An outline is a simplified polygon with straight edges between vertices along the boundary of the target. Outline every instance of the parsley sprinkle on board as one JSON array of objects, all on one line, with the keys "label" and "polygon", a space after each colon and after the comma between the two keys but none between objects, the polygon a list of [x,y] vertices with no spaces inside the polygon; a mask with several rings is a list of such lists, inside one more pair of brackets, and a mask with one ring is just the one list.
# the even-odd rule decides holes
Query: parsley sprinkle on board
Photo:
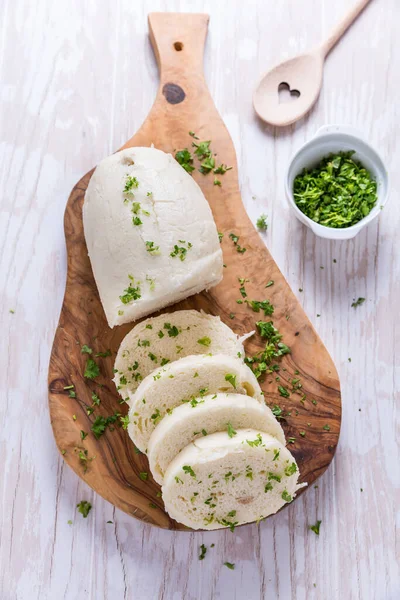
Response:
[{"label": "parsley sprinkle on board", "polygon": [[82,354],[86,353],[90,355],[93,351],[90,347],[85,344],[81,346],[81,352]]},{"label": "parsley sprinkle on board", "polygon": [[367,169],[357,161],[352,158],[354,151],[327,155],[311,170],[304,169],[295,179],[293,186],[293,197],[298,208],[308,217],[321,225],[334,228],[347,228],[357,223],[369,214],[377,202],[377,183]]},{"label": "parsley sprinkle on board", "polygon": [[193,165],[193,159],[192,155],[189,150],[186,148],[184,149],[179,151],[175,153],[175,158],[180,165],[189,173],[191,173],[196,169]]},{"label": "parsley sprinkle on board", "polygon": [[88,379],[94,379],[100,374],[100,370],[98,365],[97,364],[93,359],[89,358],[87,361],[84,373],[84,377]]},{"label": "parsley sprinkle on board", "polygon": [[199,560],[203,560],[205,558],[207,550],[206,546],[203,544],[201,544],[200,549],[200,551]]},{"label": "parsley sprinkle on board", "polygon": [[235,564],[233,563],[227,562],[222,563],[229,569],[232,570],[236,569],[235,568]]}]

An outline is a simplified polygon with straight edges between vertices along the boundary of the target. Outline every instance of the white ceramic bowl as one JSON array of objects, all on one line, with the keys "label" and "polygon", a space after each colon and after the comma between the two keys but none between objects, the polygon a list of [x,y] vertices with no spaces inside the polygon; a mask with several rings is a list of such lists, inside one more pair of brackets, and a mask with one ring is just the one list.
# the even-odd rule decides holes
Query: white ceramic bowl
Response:
[{"label": "white ceramic bowl", "polygon": [[[389,178],[383,162],[378,152],[364,140],[361,134],[351,127],[336,125],[328,125],[319,129],[313,138],[299,149],[291,159],[287,173],[285,183],[286,194],[290,205],[298,219],[307,226],[318,236],[330,239],[351,239],[380,214],[382,208],[386,203],[388,198]],[[346,228],[332,228],[318,224],[305,215],[297,206],[293,197],[293,183],[296,176],[305,168],[312,168],[326,156],[332,152],[355,150],[354,158],[360,162],[376,178],[378,199],[370,213],[356,224]]]}]

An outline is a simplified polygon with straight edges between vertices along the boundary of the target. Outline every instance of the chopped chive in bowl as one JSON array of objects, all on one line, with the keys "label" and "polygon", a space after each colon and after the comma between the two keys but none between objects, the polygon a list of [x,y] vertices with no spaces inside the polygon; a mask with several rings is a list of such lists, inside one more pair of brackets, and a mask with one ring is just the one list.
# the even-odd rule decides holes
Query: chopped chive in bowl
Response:
[{"label": "chopped chive in bowl", "polygon": [[293,197],[298,208],[309,218],[323,226],[334,228],[346,228],[356,224],[369,214],[377,202],[377,183],[369,171],[359,162],[351,157],[356,151],[349,151],[330,154],[325,157],[312,169],[305,169],[294,179],[293,188]]}]

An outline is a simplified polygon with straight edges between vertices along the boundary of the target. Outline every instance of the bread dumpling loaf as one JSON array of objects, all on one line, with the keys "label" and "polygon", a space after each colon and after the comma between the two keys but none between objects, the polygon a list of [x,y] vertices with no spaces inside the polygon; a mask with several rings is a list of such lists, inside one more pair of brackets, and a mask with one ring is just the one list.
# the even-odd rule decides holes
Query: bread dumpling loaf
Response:
[{"label": "bread dumpling loaf", "polygon": [[119,348],[114,367],[115,376],[114,381],[121,396],[125,399],[127,390],[132,394],[144,378],[154,370],[171,362],[189,355],[222,353],[234,357],[244,357],[244,351],[242,340],[227,326],[218,317],[194,310],[182,310],[171,313],[167,313],[147,319],[136,325],[124,338]]},{"label": "bread dumpling loaf", "polygon": [[182,449],[197,438],[221,431],[226,431],[231,438],[236,437],[238,429],[258,429],[275,437],[281,444],[285,445],[285,437],[282,429],[269,407],[252,397],[241,394],[219,393],[198,398],[178,406],[169,414],[162,419],[153,432],[148,443],[148,457],[151,471],[155,480],[162,485],[165,470]]},{"label": "bread dumpling loaf", "polygon": [[293,456],[277,439],[263,432],[251,429],[237,431],[233,437],[229,437],[227,432],[214,433],[198,439],[184,448],[169,465],[165,474],[162,492],[165,507],[170,517],[193,529],[216,529],[228,526],[233,530],[236,525],[258,521],[276,512],[295,497],[297,490],[303,486],[298,484],[299,471]]},{"label": "bread dumpling loaf", "polygon": [[215,285],[222,279],[223,261],[217,230],[209,204],[197,183],[178,163],[172,156],[152,147],[137,147],[123,150],[108,157],[99,163],[91,178],[86,191],[83,209],[83,225],[88,252],[101,301],[110,327],[133,321]]}]

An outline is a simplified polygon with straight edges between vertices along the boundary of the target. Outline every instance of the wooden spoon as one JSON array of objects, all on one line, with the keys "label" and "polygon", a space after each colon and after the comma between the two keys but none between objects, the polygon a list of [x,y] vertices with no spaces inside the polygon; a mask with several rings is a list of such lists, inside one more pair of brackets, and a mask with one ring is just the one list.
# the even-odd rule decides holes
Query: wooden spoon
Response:
[{"label": "wooden spoon", "polygon": [[[286,126],[293,123],[304,116],[314,105],[319,95],[322,84],[323,68],[325,58],[330,51],[369,2],[371,0],[359,0],[356,4],[334,29],[326,41],[314,50],[290,59],[276,66],[262,77],[254,92],[253,99],[254,108],[258,116],[267,123],[277,126]],[[290,93],[289,101],[283,101],[281,93],[285,90]]]}]

